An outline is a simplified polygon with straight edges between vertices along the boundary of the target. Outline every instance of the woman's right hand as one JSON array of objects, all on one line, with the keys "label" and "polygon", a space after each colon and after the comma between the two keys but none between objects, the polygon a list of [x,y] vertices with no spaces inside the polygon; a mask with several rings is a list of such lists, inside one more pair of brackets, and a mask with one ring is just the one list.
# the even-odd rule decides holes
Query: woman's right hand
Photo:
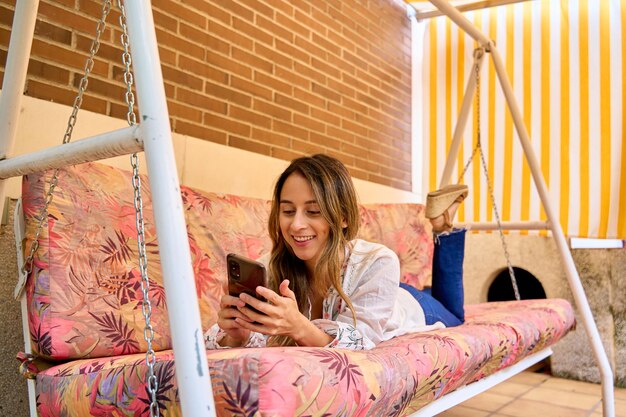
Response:
[{"label": "woman's right hand", "polygon": [[221,346],[236,347],[241,347],[248,341],[250,334],[250,330],[244,328],[237,324],[235,319],[238,318],[247,322],[251,322],[253,321],[240,311],[239,312],[238,307],[244,307],[245,303],[239,298],[226,294],[222,296],[220,303],[220,310],[218,313],[217,325],[227,334],[222,340],[218,342]]}]

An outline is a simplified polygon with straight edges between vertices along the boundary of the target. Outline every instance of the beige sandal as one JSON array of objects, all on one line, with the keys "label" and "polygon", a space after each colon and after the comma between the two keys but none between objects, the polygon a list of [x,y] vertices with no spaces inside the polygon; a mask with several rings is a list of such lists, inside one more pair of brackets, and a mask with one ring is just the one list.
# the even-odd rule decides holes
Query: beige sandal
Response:
[{"label": "beige sandal", "polygon": [[468,185],[460,184],[446,186],[441,189],[428,193],[426,205],[425,217],[429,219],[435,219],[443,214],[444,220],[444,224],[446,228],[452,228],[452,220],[448,209],[455,203],[460,203],[465,199],[468,194]]}]

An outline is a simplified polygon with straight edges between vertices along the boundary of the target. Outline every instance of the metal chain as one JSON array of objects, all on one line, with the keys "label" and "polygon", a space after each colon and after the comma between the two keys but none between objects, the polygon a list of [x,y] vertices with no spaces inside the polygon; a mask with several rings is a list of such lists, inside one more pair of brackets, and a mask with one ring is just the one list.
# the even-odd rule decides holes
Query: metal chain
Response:
[{"label": "metal chain", "polygon": [[[73,104],[73,109],[68,121],[67,127],[63,139],[63,144],[67,144],[71,141],[73,130],[77,119],[77,115],[83,101],[83,95],[87,88],[89,76],[93,69],[94,63],[94,58],[100,47],[100,38],[106,27],[106,19],[111,9],[111,4],[110,0],[105,0],[102,7],[101,19],[97,22],[96,33],[90,48],[90,53],[85,65],[83,76],[80,81],[77,95]],[[34,256],[39,246],[39,238],[48,215],[48,208],[53,199],[53,192],[58,183],[58,175],[59,169],[55,169],[51,178],[49,188],[44,199],[44,205],[40,213],[34,239],[31,245],[28,255],[20,271],[27,276],[32,272]]]},{"label": "metal chain", "polygon": [[[510,260],[510,256],[504,235],[500,218],[490,178],[481,143],[480,118],[480,65],[475,65],[476,89],[476,128],[477,132],[476,145],[459,178],[458,183],[463,178],[477,151],[479,152],[483,172],[485,176],[496,221],[498,225],[498,229],[511,281],[514,292],[515,299],[519,301],[521,299],[513,267]],[[485,51],[484,48],[477,48],[474,52],[474,57],[477,58]]]},{"label": "metal chain", "polygon": [[[136,152],[129,157],[133,170],[132,182],[134,191],[134,203],[136,218],[136,225],[138,238],[137,242],[139,257],[139,265],[141,276],[141,287],[143,295],[142,312],[145,320],[144,337],[147,344],[147,348],[145,361],[148,367],[147,388],[150,398],[150,417],[158,417],[160,412],[157,400],[158,382],[154,369],[156,356],[152,343],[154,338],[154,332],[151,322],[152,308],[149,296],[150,282],[147,269],[148,263],[145,242],[145,232],[143,212],[143,205],[141,191],[141,181],[139,173],[139,161]],[[124,79],[126,86],[125,100],[128,106],[127,117],[128,124],[132,126],[136,124],[136,116],[134,110],[135,97],[132,90],[133,82],[133,75],[131,70],[132,60],[130,52],[125,10],[123,0],[117,0],[120,11],[119,21],[122,30],[121,41],[124,51],[122,55],[123,62],[125,66]]]}]

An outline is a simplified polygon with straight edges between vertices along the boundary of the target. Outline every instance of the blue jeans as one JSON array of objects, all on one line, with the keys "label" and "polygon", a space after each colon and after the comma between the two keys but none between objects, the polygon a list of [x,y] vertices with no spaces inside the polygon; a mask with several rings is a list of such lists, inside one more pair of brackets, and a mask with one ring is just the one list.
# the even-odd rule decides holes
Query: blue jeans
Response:
[{"label": "blue jeans", "polygon": [[432,295],[425,291],[418,290],[407,284],[401,283],[400,286],[412,294],[420,304],[424,312],[427,325],[433,324],[439,321],[443,323],[448,327],[458,326],[464,322],[464,313],[463,266],[465,239],[466,230],[457,229],[448,234],[436,236],[435,240],[432,271]]}]

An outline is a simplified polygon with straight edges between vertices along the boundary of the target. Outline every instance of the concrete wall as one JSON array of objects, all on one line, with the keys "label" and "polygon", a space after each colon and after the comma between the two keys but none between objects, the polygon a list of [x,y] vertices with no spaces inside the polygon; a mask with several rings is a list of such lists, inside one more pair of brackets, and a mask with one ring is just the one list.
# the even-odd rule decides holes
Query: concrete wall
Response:
[{"label": "concrete wall", "polygon": [[[616,384],[626,387],[626,249],[574,249],[572,254],[610,362],[614,371]],[[552,238],[533,235],[522,236],[514,234],[505,237],[513,266],[520,267],[532,273],[541,283],[548,297],[568,299],[574,306],[574,299],[568,285],[564,269],[561,265],[560,256]],[[497,275],[507,267],[499,235],[495,233],[488,234],[484,233],[476,234],[469,233],[467,238],[464,283],[466,292],[465,303],[486,302],[488,288]],[[554,347],[554,354],[551,358],[551,367],[554,375],[592,382],[600,382],[600,376],[580,314],[575,307],[578,326]]]}]

